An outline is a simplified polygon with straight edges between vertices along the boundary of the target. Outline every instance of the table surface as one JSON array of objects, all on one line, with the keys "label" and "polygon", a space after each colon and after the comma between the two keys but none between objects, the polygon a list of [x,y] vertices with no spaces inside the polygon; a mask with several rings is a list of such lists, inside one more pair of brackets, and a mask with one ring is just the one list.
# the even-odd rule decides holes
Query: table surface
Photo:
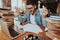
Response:
[{"label": "table surface", "polygon": [[[44,31],[42,32],[41,32],[38,34],[33,33],[29,32],[27,32],[20,36],[15,39],[16,40],[21,40],[28,35],[31,34],[35,36],[43,37],[45,40],[53,40],[47,36],[46,37],[46,32],[45,32],[43,27],[40,28]],[[0,40],[11,40],[8,36],[7,34],[2,31],[0,32],[1,36],[0,34]],[[60,36],[60,34],[54,34],[57,35],[59,38]]]},{"label": "table surface", "polygon": [[53,40],[47,36],[46,36],[45,32],[46,33],[44,30],[44,27],[41,26],[40,28],[44,31],[42,32],[41,32],[38,34],[33,33],[29,32],[27,32],[21,36],[15,39],[15,40],[19,40],[20,39],[21,40],[26,36],[30,34],[33,34],[31,35],[42,37],[46,40]]}]

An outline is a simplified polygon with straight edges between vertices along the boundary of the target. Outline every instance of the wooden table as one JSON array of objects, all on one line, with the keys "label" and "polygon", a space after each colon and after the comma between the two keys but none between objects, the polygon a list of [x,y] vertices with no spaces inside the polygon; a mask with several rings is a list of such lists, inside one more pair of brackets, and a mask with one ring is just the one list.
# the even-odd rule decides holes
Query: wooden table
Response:
[{"label": "wooden table", "polygon": [[21,40],[28,35],[31,34],[35,36],[43,37],[45,40],[53,40],[47,36],[46,35],[45,33],[47,32],[44,32],[44,29],[45,28],[41,27],[43,31],[43,32],[41,32],[38,34],[33,33],[29,32],[24,33],[24,34],[14,40]]},{"label": "wooden table", "polygon": [[[31,35],[42,37],[46,40],[53,40],[47,36],[46,35],[45,33],[47,32],[42,31],[44,32],[41,32],[38,34],[33,33],[29,32],[27,32],[13,40],[21,40],[26,36],[30,34],[33,34]],[[2,31],[1,30],[0,35],[1,33],[0,40],[11,40],[8,36],[7,34]],[[43,26],[42,28],[41,26],[42,30],[44,30]]]},{"label": "wooden table", "polygon": [[1,29],[0,34],[0,40],[11,40],[7,34],[3,31]]},{"label": "wooden table", "polygon": [[33,34],[31,35],[42,37],[46,40],[53,40],[44,34],[46,33],[44,32],[42,32],[38,34],[30,33],[31,32],[26,32],[26,33],[19,37],[14,40],[21,40],[26,36],[30,34]]},{"label": "wooden table", "polygon": [[56,33],[50,32],[46,32],[46,35],[52,39],[57,38],[59,40],[60,40],[60,33]]}]

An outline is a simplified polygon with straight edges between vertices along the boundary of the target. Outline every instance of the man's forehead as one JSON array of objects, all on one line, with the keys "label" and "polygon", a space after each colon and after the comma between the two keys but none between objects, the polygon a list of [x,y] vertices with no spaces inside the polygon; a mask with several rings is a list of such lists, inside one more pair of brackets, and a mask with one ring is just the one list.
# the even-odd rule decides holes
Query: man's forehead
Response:
[{"label": "man's forehead", "polygon": [[27,8],[33,7],[33,5],[26,5]]}]

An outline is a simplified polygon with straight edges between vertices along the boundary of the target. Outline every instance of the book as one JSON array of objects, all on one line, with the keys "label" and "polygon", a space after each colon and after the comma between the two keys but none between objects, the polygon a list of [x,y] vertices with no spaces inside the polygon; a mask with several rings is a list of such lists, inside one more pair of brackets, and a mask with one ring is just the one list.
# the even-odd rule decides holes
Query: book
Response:
[{"label": "book", "polygon": [[51,16],[47,19],[54,20],[60,20],[60,16]]}]

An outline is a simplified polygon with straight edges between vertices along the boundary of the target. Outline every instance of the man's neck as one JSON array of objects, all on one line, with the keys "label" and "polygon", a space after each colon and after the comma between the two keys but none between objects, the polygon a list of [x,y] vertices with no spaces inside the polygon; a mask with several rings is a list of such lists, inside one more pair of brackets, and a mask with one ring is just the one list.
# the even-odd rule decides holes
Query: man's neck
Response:
[{"label": "man's neck", "polygon": [[37,14],[36,13],[36,8],[32,14],[33,15]]}]

